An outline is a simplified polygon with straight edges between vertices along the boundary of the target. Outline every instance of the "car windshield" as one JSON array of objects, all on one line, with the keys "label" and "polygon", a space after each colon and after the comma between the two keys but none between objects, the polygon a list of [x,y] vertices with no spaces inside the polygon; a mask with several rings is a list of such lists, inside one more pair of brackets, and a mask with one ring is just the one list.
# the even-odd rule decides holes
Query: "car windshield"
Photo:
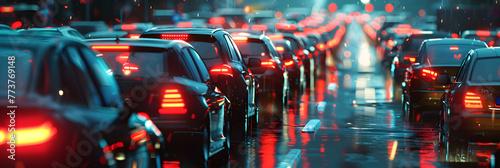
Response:
[{"label": "car windshield", "polygon": [[[9,90],[15,91],[16,94],[10,93],[10,95],[22,95],[25,91],[29,81],[30,76],[33,71],[31,71],[32,65],[33,51],[28,49],[22,49],[18,50],[7,47],[0,47],[0,59],[5,60],[0,66],[1,71],[0,72],[1,77],[0,78],[2,82],[0,82],[0,99],[7,99],[9,94],[8,89],[10,84],[16,87]],[[14,70],[13,74],[16,76],[13,78],[9,78],[9,68]],[[13,62],[8,61],[9,57],[15,57]]]},{"label": "car windshield", "polygon": [[472,71],[470,79],[471,82],[480,83],[496,83],[500,82],[500,58],[484,58],[482,59],[478,59],[475,63],[472,69]]},{"label": "car windshield", "polygon": [[208,60],[213,59],[222,61],[221,52],[222,51],[220,45],[216,40],[216,39],[210,36],[190,36],[188,41],[187,42],[191,44],[200,55],[203,61],[204,60]]},{"label": "car windshield", "polygon": [[[165,63],[164,57],[166,56],[166,52],[102,52],[104,59],[108,65],[114,72],[114,76],[125,77],[157,77],[165,73],[164,69],[168,66]],[[127,65],[131,66],[131,64],[137,66],[137,71],[129,71],[132,73],[128,74],[123,68],[126,68],[126,63],[130,63]]]},{"label": "car windshield", "polygon": [[262,42],[241,42],[237,40],[235,42],[237,45],[240,51],[243,58],[245,58],[248,56],[268,56],[270,55],[266,45]]},{"label": "car windshield", "polygon": [[440,64],[441,65],[460,65],[460,64],[467,54],[471,49],[481,48],[485,46],[473,45],[456,45],[444,44],[442,45],[432,45],[428,46],[426,51],[427,51],[423,56],[422,63],[426,65]]}]

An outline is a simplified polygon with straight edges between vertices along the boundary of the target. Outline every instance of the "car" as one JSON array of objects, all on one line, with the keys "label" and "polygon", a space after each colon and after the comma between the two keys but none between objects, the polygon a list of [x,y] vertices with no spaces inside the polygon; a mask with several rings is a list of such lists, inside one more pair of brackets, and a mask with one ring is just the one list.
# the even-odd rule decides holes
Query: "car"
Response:
[{"label": "car", "polygon": [[[163,137],[161,131],[142,113],[130,112],[120,96],[118,85],[109,70],[103,59],[78,40],[64,37],[58,37],[34,36],[27,39],[23,34],[0,34],[0,43],[0,56],[5,62],[1,67],[6,70],[1,73],[5,81],[1,84],[3,92],[0,96],[1,110],[10,113],[0,119],[2,126],[0,130],[0,148],[7,152],[0,160],[4,167],[12,167],[21,165],[28,167],[161,167],[161,150],[163,150]],[[8,158],[7,153],[12,156],[12,160]]]},{"label": "car", "polygon": [[232,131],[232,140],[240,141],[244,139],[246,135],[250,135],[258,125],[258,107],[256,98],[258,93],[256,79],[244,63],[239,50],[229,33],[226,32],[221,29],[191,28],[167,28],[165,29],[155,29],[144,33],[140,38],[150,38],[171,39],[183,40],[191,44],[201,55],[202,60],[209,70],[212,78],[221,81],[228,81],[228,83],[224,82],[216,82],[216,86],[228,97],[231,102],[233,114],[231,119]]},{"label": "car", "polygon": [[[437,83],[444,85],[448,85],[441,99],[440,117],[439,117],[442,139],[448,139],[448,145],[460,149],[466,148],[469,141],[482,142],[498,142],[500,126],[500,116],[494,112],[500,109],[500,79],[498,74],[500,65],[500,48],[484,48],[472,50],[467,54],[462,62],[458,71],[456,74],[445,74],[437,76]],[[449,151],[451,156],[467,154],[460,151],[454,151]],[[455,159],[453,156],[447,159]]]},{"label": "car", "polygon": [[329,58],[331,53],[329,49],[328,47],[327,49],[326,41],[324,41],[320,34],[308,34],[307,37],[308,40],[315,46],[316,50],[314,53],[316,62],[316,66],[314,67],[318,67],[319,71],[317,73],[324,75],[322,72],[326,69],[326,62],[327,58]]},{"label": "car", "polygon": [[499,37],[497,35],[498,32],[497,31],[479,30],[466,30],[462,32],[461,37],[465,39],[471,39],[480,40],[486,42],[490,47],[495,46],[499,45],[498,44]]},{"label": "car", "polygon": [[34,36],[39,36],[43,35],[48,36],[63,36],[76,39],[81,40],[85,39],[83,35],[81,34],[75,29],[68,27],[66,27],[62,26],[64,27],[48,28],[37,28],[23,29],[17,30],[20,32],[25,35]]},{"label": "car", "polygon": [[315,61],[313,57],[312,58],[312,53],[308,50],[306,46],[302,40],[295,36],[291,33],[282,33],[283,37],[283,39],[290,41],[290,43],[292,47],[292,49],[296,56],[298,56],[303,63],[304,67],[305,78],[306,84],[306,90],[308,85],[310,87],[310,83],[314,83],[315,79],[314,70],[315,72]]},{"label": "car", "polygon": [[440,38],[451,38],[451,34],[443,32],[429,31],[418,31],[420,32],[415,32],[411,34],[408,34],[406,38],[401,45],[401,49],[397,49],[400,51],[395,51],[397,54],[393,59],[391,66],[391,71],[394,83],[393,88],[394,92],[394,97],[395,101],[400,101],[401,95],[402,95],[401,84],[405,78],[405,73],[412,63],[416,61],[417,52],[420,46],[425,39]]},{"label": "car", "polygon": [[[229,100],[224,95],[214,84],[207,69],[195,49],[187,43],[179,40],[139,39],[94,39],[88,40],[94,50],[99,51],[106,62],[111,68],[118,83],[121,87],[120,91],[126,100],[132,102],[131,111],[146,113],[162,132],[166,141],[165,145],[167,152],[163,155],[167,160],[179,159],[183,162],[196,164],[197,167],[206,167],[208,159],[220,152],[222,159],[228,159],[230,145],[229,132],[230,126],[229,120],[231,116]],[[184,152],[193,152],[188,155]]]},{"label": "car", "polygon": [[[255,35],[239,33],[237,34],[232,34],[234,42],[235,42],[247,66],[257,79],[260,89],[259,102],[269,102],[272,99],[273,110],[272,108],[272,122],[278,122],[278,124],[282,124],[283,111],[287,109],[289,91],[288,72],[283,66],[284,64],[280,61],[280,57],[269,37],[262,35]],[[264,105],[260,103],[259,106]]]},{"label": "car", "polygon": [[472,49],[483,48],[487,47],[485,42],[467,39],[427,39],[429,40],[424,40],[418,52],[416,61],[409,70],[409,79],[404,79],[409,82],[403,83],[403,110],[407,118],[410,122],[423,121],[423,111],[435,111],[439,110],[440,101],[441,97],[445,90],[446,86],[436,83],[436,76],[446,74],[451,75],[456,74],[461,62],[466,56],[468,51]]},{"label": "car", "polygon": [[276,49],[280,55],[280,60],[284,63],[284,67],[287,69],[289,77],[290,87],[290,92],[292,92],[291,96],[296,97],[303,94],[305,92],[306,86],[305,73],[305,69],[300,57],[297,57],[292,49],[290,41],[284,39],[283,35],[279,34],[267,35],[272,41],[276,48]]}]

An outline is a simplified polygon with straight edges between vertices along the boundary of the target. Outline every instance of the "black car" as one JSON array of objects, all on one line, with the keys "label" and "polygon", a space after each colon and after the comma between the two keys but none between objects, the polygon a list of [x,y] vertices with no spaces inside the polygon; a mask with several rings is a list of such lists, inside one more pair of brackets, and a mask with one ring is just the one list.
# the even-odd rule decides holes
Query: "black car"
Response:
[{"label": "black car", "polygon": [[273,112],[273,121],[282,122],[282,116],[283,112],[287,107],[289,90],[288,73],[284,67],[284,63],[280,61],[280,57],[270,39],[264,35],[254,35],[239,33],[241,34],[233,35],[233,40],[237,45],[246,64],[250,70],[256,77],[258,81],[261,94],[259,94],[259,102],[272,100],[274,106],[272,110]]},{"label": "black car", "polygon": [[[292,49],[296,56],[298,56],[302,62],[304,66],[304,71],[306,78],[305,77],[306,84],[308,87],[311,82],[316,80],[315,77],[314,73],[315,69],[315,61],[313,57],[312,58],[312,54],[307,48],[303,41],[298,38],[291,33],[283,33],[283,39],[290,41],[290,42]],[[272,36],[271,39],[273,39]]]},{"label": "black car", "polygon": [[[0,160],[3,167],[12,167],[21,165],[25,167],[133,167],[161,167],[161,154],[163,139],[161,131],[149,120],[147,115],[128,111],[121,98],[117,84],[104,60],[82,43],[70,38],[60,37],[32,37],[28,39],[23,35],[8,34],[0,36],[0,56],[5,62],[0,67],[6,70],[1,72],[3,80],[2,85],[3,91],[0,97],[1,110],[10,113],[0,119],[1,126],[0,131],[0,148],[5,151]],[[15,161],[8,158],[10,155]]]},{"label": "black car", "polygon": [[418,52],[416,61],[412,66],[409,73],[409,79],[403,85],[403,108],[410,122],[418,121],[422,121],[422,111],[430,111],[439,110],[439,106],[441,97],[447,85],[438,84],[436,81],[437,76],[445,74],[452,75],[456,74],[461,62],[466,56],[468,51],[472,49],[488,47],[485,42],[466,39],[427,39],[429,40],[424,40]]},{"label": "black car", "polygon": [[289,79],[290,85],[290,92],[292,92],[291,96],[296,96],[300,95],[305,92],[306,83],[305,76],[305,72],[303,63],[300,58],[296,56],[292,49],[290,41],[284,39],[284,38],[280,39],[273,36],[279,36],[277,35],[269,35],[276,49],[280,55],[280,58],[288,72]]},{"label": "black car", "polygon": [[215,29],[193,28],[188,29],[184,28],[168,28],[166,29],[155,29],[145,33],[140,37],[145,38],[177,39],[185,41],[189,43],[201,54],[200,57],[208,68],[212,78],[221,81],[228,81],[226,82],[217,82],[216,86],[228,97],[231,102],[232,108],[232,133],[234,140],[242,140],[246,134],[252,133],[252,128],[256,128],[258,123],[258,107],[256,99],[257,95],[256,80],[252,73],[245,65],[238,48],[229,34],[221,29]]},{"label": "black car", "polygon": [[409,35],[407,37],[403,42],[401,46],[401,50],[397,56],[393,60],[391,69],[393,70],[393,74],[394,80],[396,84],[400,85],[404,78],[405,72],[407,71],[406,69],[410,67],[412,63],[415,63],[416,59],[417,52],[421,45],[423,41],[427,39],[440,38],[452,38],[450,33],[441,32],[425,31],[420,32],[416,32]]},{"label": "black car", "polygon": [[[163,133],[166,140],[166,159],[179,159],[188,163],[195,163],[199,166],[206,166],[208,158],[220,152],[226,160],[229,156],[229,136],[230,102],[213,83],[208,71],[195,49],[186,42],[175,40],[141,39],[94,39],[87,41],[92,44],[92,49],[97,50],[102,53],[102,57],[110,67],[120,86],[120,90],[126,100],[130,102],[132,111],[145,112]],[[185,151],[196,153],[188,157],[183,155]]]},{"label": "black car", "polygon": [[[452,145],[459,149],[464,149],[461,147],[467,147],[467,143],[459,143],[468,141],[485,142],[498,142],[499,138],[500,124],[500,114],[495,114],[500,108],[500,78],[498,74],[500,65],[500,48],[484,48],[470,51],[462,62],[456,75],[438,75],[437,82],[443,85],[449,85],[442,96],[440,119],[440,123],[443,137],[448,139],[448,145]],[[456,151],[450,151],[450,156],[462,155],[467,153],[459,153]],[[448,159],[454,159],[453,156]]]}]

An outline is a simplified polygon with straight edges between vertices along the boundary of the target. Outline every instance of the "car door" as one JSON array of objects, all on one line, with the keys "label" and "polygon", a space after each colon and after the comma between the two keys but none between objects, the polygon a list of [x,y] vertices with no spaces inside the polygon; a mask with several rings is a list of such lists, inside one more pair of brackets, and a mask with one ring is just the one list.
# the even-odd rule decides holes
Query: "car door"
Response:
[{"label": "car door", "polygon": [[[206,94],[202,96],[204,96],[207,101],[209,108],[210,120],[211,118],[210,125],[210,132],[212,140],[216,140],[220,139],[223,132],[224,120],[224,109],[221,105],[219,101],[224,100],[224,96],[220,93],[215,91],[216,87],[209,83],[210,80],[208,72],[204,64],[202,62],[200,65],[201,58],[199,56],[196,51],[190,51],[194,49],[186,47],[181,50],[184,59],[189,68],[188,68],[200,84],[204,86],[207,90]],[[198,58],[199,60],[195,61],[194,57]]]}]

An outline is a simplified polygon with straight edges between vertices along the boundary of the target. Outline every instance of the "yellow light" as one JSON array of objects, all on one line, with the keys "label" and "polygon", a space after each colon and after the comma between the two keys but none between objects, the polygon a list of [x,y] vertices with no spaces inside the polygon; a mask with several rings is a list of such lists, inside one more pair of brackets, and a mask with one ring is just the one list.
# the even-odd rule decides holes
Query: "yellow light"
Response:
[{"label": "yellow light", "polygon": [[27,128],[25,129],[20,129],[15,131],[15,136],[17,140],[16,145],[21,146],[25,146],[41,144],[46,142],[58,131],[54,128],[53,128],[51,122],[47,122],[38,127]]},{"label": "yellow light", "polygon": [[398,141],[394,141],[390,156],[389,155],[389,160],[392,160],[390,161],[394,160],[398,144]]}]

